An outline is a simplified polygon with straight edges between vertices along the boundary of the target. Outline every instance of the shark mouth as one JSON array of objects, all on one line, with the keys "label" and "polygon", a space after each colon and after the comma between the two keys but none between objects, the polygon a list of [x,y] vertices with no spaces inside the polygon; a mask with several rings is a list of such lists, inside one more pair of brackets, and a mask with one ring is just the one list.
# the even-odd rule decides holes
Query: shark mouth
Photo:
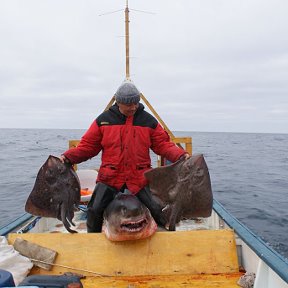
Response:
[{"label": "shark mouth", "polygon": [[145,228],[148,223],[147,219],[146,218],[136,221],[126,221],[126,222],[121,224],[120,226],[121,230],[123,230],[131,233],[132,232],[138,232]]}]

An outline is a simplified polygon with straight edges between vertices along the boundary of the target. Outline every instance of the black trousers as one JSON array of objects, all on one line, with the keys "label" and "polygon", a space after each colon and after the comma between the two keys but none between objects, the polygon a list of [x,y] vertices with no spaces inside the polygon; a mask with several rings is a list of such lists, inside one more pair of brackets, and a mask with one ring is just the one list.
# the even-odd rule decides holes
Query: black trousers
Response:
[{"label": "black trousers", "polygon": [[[104,210],[114,198],[119,191],[116,189],[103,183],[97,183],[92,196],[87,206],[87,233],[99,233],[102,231],[103,219]],[[160,204],[155,201],[152,197],[151,192],[148,186],[146,186],[137,193],[136,195],[141,202],[149,209],[152,216],[157,224],[162,227],[165,227],[166,220],[162,212],[162,208]],[[119,190],[123,192],[126,187],[124,185],[121,190]]]},{"label": "black trousers", "polygon": [[151,214],[158,226],[165,228],[165,226],[167,222],[162,211],[162,206],[152,198],[152,195],[148,185],[144,187],[144,188],[139,191],[136,195],[141,202],[149,209]]}]

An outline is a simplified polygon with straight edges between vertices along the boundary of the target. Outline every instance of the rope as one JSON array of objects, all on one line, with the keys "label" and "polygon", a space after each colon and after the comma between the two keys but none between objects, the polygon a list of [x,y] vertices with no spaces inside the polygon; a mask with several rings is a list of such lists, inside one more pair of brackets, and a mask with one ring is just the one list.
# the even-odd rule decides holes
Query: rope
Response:
[{"label": "rope", "polygon": [[96,275],[100,277],[113,277],[112,275],[108,275],[95,272],[96,271],[86,270],[88,269],[75,268],[73,267],[60,264],[51,263],[46,261],[39,260],[31,258],[29,259],[34,262],[38,262],[49,265],[65,268],[77,271],[85,272]]}]

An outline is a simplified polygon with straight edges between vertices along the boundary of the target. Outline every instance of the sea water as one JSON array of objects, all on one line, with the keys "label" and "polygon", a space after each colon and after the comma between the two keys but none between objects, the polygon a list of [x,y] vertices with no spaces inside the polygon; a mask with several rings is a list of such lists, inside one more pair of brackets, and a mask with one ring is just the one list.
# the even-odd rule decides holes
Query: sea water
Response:
[{"label": "sea water", "polygon": [[[288,258],[288,134],[225,133],[189,132],[175,132],[176,136],[193,137],[193,153],[200,153],[204,154],[210,173],[214,198],[218,200],[225,208],[283,256]],[[24,204],[33,187],[38,170],[50,155],[60,156],[68,147],[68,140],[80,139],[85,130],[20,129],[0,129],[0,227],[8,223],[16,217],[24,214]],[[99,166],[100,157],[98,156],[81,164],[81,168],[94,168]]]}]

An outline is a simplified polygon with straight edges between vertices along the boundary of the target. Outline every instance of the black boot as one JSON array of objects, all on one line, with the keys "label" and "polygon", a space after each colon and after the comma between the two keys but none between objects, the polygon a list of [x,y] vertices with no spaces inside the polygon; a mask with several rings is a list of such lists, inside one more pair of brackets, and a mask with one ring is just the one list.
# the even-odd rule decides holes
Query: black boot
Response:
[{"label": "black boot", "polygon": [[165,229],[166,229],[167,219],[166,219],[164,214],[162,211],[162,206],[157,202],[153,199],[151,192],[148,186],[146,186],[137,193],[136,195],[141,202],[149,209],[151,214],[155,221],[158,225],[159,226]]},{"label": "black boot", "polygon": [[87,232],[90,233],[99,233],[102,231],[103,219],[103,214],[105,209],[112,200],[117,192],[117,190],[110,186],[106,185],[102,183],[97,183],[92,196],[87,206]]}]

